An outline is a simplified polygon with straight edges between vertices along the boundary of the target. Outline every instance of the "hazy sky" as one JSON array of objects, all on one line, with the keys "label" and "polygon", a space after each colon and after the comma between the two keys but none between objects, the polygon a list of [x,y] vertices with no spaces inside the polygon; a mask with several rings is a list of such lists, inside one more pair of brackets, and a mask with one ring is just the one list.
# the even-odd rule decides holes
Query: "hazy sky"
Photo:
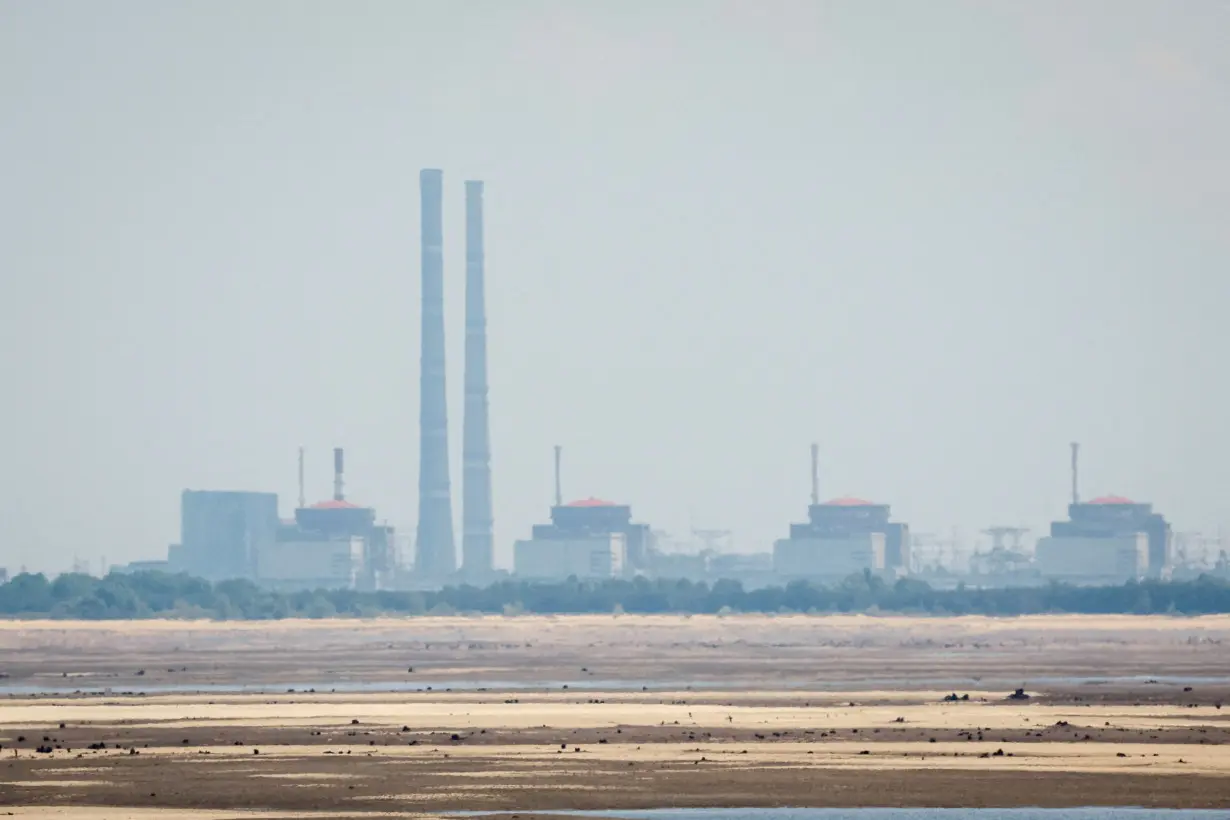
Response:
[{"label": "hazy sky", "polygon": [[418,169],[445,169],[447,316],[454,508],[459,527],[464,265],[463,179],[486,180],[492,442],[498,561],[548,512],[553,443],[565,445],[565,495],[631,502],[638,518],[677,534],[691,526],[733,528],[741,550],[766,546],[806,513],[809,442],[822,445],[822,493],[885,501],[918,532],[1019,523],[1039,529],[1066,511],[1068,441],[1084,442],[1084,492],[1151,500],[1183,530],[1230,524],[1227,358],[1230,353],[1230,3],[1216,1],[948,2],[589,1],[585,2],[153,2],[0,0],[0,367],[3,373],[0,566],[60,569],[73,557],[158,558],[177,537],[182,488],[276,490],[288,515],[296,494],[296,447],[307,446],[310,498],[330,493],[330,446],[347,447],[348,494],[410,533],[416,519],[418,391]]}]

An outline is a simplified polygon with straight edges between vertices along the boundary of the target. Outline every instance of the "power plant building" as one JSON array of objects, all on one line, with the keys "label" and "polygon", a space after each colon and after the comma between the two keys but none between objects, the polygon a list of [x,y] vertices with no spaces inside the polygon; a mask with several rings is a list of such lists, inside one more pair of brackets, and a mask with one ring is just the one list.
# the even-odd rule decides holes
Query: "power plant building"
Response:
[{"label": "power plant building", "polygon": [[1105,496],[1082,503],[1077,501],[1069,505],[1069,520],[1052,522],[1049,536],[1038,540],[1035,553],[1035,565],[1040,575],[1046,579],[1078,584],[1117,584],[1146,577],[1163,577],[1170,568],[1172,536],[1170,524],[1147,503],[1137,503],[1121,496]]},{"label": "power plant building", "polygon": [[283,589],[325,588],[385,589],[395,569],[393,527],[376,524],[376,510],[347,501],[344,492],[344,454],[340,447],[334,450],[334,493],[331,499],[295,509],[294,520],[280,523],[276,540],[259,550],[255,578],[264,586]]},{"label": "power plant building", "polygon": [[1071,443],[1071,502],[1068,508],[1069,520],[1052,522],[1049,536],[1038,540],[1035,551],[1035,565],[1039,575],[1045,579],[1077,584],[1118,584],[1147,577],[1161,578],[1168,575],[1172,565],[1172,533],[1170,524],[1147,503],[1138,503],[1122,496],[1108,495],[1081,503],[1079,491],[1079,443]]},{"label": "power plant building", "polygon": [[216,491],[183,491],[180,544],[170,546],[167,569],[187,572],[211,580],[252,579],[264,586],[281,589],[336,588],[384,589],[395,568],[393,527],[377,524],[375,510],[346,501],[342,489],[343,451],[334,450],[334,498],[307,507],[301,502],[293,520],[283,521],[278,518],[278,495],[271,493]]},{"label": "power plant building", "polygon": [[887,569],[903,573],[908,569],[909,553],[909,535],[907,525],[890,521],[890,506],[856,498],[844,497],[808,507],[808,522],[791,524],[790,538],[778,540],[774,545],[773,562],[775,574],[781,577],[823,580],[836,580],[864,570],[879,572]]},{"label": "power plant building", "polygon": [[517,541],[514,546],[514,572],[519,577],[544,580],[565,578],[594,579],[620,577],[634,570],[652,546],[652,535],[648,525],[632,522],[631,506],[591,498],[565,504],[558,504],[551,509],[552,524],[533,526],[531,539]]},{"label": "power plant building", "polygon": [[203,491],[185,490],[181,497],[181,541],[169,552],[170,568],[211,580],[253,577],[258,551],[275,541],[279,524],[277,495],[272,493],[232,491]]},{"label": "power plant building", "polygon": [[265,546],[258,552],[256,573],[259,581],[263,586],[279,589],[353,589],[360,585],[364,564],[365,541],[360,537],[332,537],[309,533],[296,533],[284,539]]},{"label": "power plant building", "polygon": [[900,575],[907,574],[910,564],[910,539],[908,525],[891,521],[890,506],[852,497],[843,497],[819,503],[818,446],[814,443],[811,447],[811,503],[808,508],[808,522],[791,524],[789,537],[774,542],[773,567],[775,575],[784,578],[833,581],[867,570],[874,572],[890,571]]}]

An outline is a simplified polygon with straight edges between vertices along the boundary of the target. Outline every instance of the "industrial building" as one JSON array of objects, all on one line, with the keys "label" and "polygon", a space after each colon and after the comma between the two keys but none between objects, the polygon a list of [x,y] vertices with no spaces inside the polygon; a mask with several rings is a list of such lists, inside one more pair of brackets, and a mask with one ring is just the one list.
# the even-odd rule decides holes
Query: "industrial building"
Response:
[{"label": "industrial building", "polygon": [[123,564],[113,565],[103,571],[108,574],[129,574],[151,572],[172,572],[169,560],[137,560]]},{"label": "industrial building", "polygon": [[181,541],[169,549],[169,565],[176,571],[182,571],[211,580],[254,577],[257,552],[263,547],[275,542],[279,525],[277,495],[273,493],[233,491],[204,491],[184,490],[181,497]]},{"label": "industrial building", "polygon": [[773,554],[768,552],[747,554],[731,553],[719,553],[709,557],[708,570],[711,579],[741,579],[752,584],[766,585],[770,582],[773,571]]},{"label": "industrial building", "polygon": [[1029,532],[1028,528],[1009,526],[997,526],[983,530],[983,534],[990,536],[992,540],[991,549],[985,552],[977,551],[969,557],[969,573],[970,581],[980,586],[1022,586],[1036,583],[1037,577],[1032,555],[1022,543],[1022,537]]},{"label": "industrial building", "polygon": [[560,579],[572,577],[591,579],[619,577],[640,570],[653,547],[653,536],[648,524],[634,523],[630,506],[592,498],[563,504],[560,483],[560,447],[555,449],[556,499],[551,511],[552,523],[533,526],[531,539],[517,541],[514,546],[514,573],[520,577],[538,579]]},{"label": "industrial building", "polygon": [[344,450],[334,448],[334,491],[331,499],[306,506],[302,486],[302,450],[300,457],[300,501],[293,520],[280,523],[275,541],[258,550],[254,576],[261,585],[277,588],[344,588],[377,589],[386,587],[395,568],[392,527],[376,524],[376,510],[347,501],[344,491]]},{"label": "industrial building", "polygon": [[365,542],[361,537],[333,536],[311,533],[301,533],[265,546],[258,552],[256,578],[262,586],[278,589],[353,589],[359,586],[364,565]]},{"label": "industrial building", "polygon": [[133,562],[125,570],[165,569],[193,574],[210,580],[249,579],[276,589],[338,588],[385,589],[395,568],[392,527],[377,524],[375,510],[346,501],[343,490],[343,450],[334,449],[334,498],[307,506],[303,495],[303,454],[300,450],[300,497],[292,520],[279,520],[277,494],[221,491],[183,491],[180,544],[170,545],[167,562]]},{"label": "industrial building", "polygon": [[812,444],[812,492],[807,522],[791,524],[789,537],[774,543],[773,564],[775,574],[783,578],[796,578],[833,581],[866,570],[874,572],[888,571],[894,574],[905,574],[909,567],[909,533],[907,525],[890,520],[890,506],[851,497],[842,497],[820,504],[818,492],[818,448]]},{"label": "industrial building", "polygon": [[1138,503],[1124,497],[1112,495],[1095,498],[1087,502],[1080,502],[1078,465],[1079,443],[1071,445],[1072,501],[1068,508],[1069,520],[1052,522],[1049,536],[1038,540],[1035,553],[1036,568],[1043,578],[1077,584],[1117,584],[1146,577],[1160,578],[1168,575],[1171,563],[1172,537],[1171,526],[1161,514],[1155,513],[1150,503]]}]

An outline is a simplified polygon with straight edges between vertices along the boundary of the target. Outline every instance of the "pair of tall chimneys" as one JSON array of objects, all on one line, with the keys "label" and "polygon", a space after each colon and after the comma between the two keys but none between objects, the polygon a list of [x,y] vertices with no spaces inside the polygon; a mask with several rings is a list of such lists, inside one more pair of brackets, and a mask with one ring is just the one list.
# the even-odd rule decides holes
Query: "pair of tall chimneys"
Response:
[{"label": "pair of tall chimneys", "polygon": [[[449,476],[444,314],[443,233],[443,171],[428,168],[420,173],[421,217],[421,317],[419,515],[416,536],[416,573],[426,578],[443,579],[457,570]],[[465,182],[466,227],[465,361],[463,435],[463,519],[462,534],[463,570],[470,576],[481,576],[493,570],[493,518],[492,514],[484,283],[483,182]]]}]

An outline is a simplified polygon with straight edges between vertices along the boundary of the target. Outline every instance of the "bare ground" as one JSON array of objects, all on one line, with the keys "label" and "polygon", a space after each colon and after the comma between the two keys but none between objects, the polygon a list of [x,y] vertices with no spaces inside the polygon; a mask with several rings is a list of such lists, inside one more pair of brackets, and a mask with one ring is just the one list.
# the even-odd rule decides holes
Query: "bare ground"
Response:
[{"label": "bare ground", "polygon": [[[580,616],[299,622],[268,624],[6,622],[0,629],[0,764],[0,804],[44,816],[67,807],[123,807],[127,810],[327,812],[330,817],[466,810],[504,811],[675,806],[1014,806],[1132,805],[1230,808],[1230,618],[988,618],[747,617],[713,618]],[[191,690],[261,685],[262,694]],[[65,689],[61,694],[12,694],[40,687]],[[1018,685],[1029,690],[1028,701],[1004,697]]]}]

